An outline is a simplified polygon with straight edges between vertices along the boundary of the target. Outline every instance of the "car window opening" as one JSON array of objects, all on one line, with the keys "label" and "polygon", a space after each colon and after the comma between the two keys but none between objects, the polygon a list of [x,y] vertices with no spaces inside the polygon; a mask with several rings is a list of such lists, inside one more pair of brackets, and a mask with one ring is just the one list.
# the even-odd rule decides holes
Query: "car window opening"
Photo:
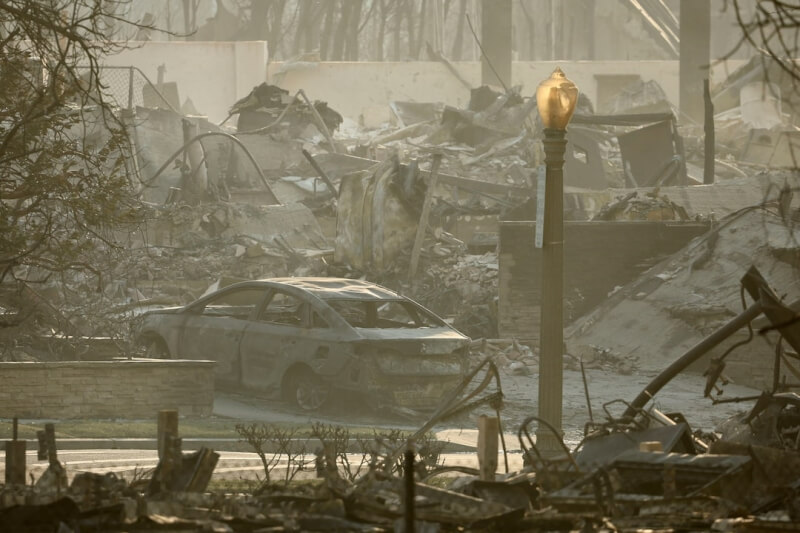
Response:
[{"label": "car window opening", "polygon": [[258,318],[259,321],[291,326],[300,327],[305,325],[306,308],[304,303],[299,299],[286,293],[276,292],[261,312]]},{"label": "car window opening", "polygon": [[364,328],[391,329],[396,328],[420,328],[443,327],[444,323],[425,310],[414,305],[410,302],[401,300],[328,300],[327,303],[345,319],[351,327]]},{"label": "car window opening", "polygon": [[245,320],[249,318],[263,297],[265,293],[264,289],[245,288],[224,293],[208,301],[205,305],[197,307],[194,312],[202,314],[205,316],[222,317],[227,317]]},{"label": "car window opening", "polygon": [[320,316],[317,312],[312,312],[312,328],[328,328],[330,327],[326,320]]}]

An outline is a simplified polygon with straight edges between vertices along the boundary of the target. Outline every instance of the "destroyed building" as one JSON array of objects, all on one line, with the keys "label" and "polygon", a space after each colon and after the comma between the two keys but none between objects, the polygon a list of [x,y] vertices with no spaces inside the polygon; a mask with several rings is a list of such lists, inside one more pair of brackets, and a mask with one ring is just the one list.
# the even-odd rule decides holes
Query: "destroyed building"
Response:
[{"label": "destroyed building", "polygon": [[741,3],[718,0],[652,0],[268,1],[131,2],[94,9],[92,0],[50,3],[11,0],[0,6],[0,377],[0,428],[8,434],[0,495],[0,531],[353,531],[794,530],[800,519],[800,283],[797,50],[791,48],[800,7],[775,0]]}]

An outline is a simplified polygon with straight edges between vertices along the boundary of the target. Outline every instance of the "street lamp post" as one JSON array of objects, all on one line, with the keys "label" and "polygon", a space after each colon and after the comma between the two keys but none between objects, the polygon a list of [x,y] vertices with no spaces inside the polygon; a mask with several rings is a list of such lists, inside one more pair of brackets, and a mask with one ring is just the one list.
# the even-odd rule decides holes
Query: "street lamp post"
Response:
[{"label": "street lamp post", "polygon": [[[563,366],[563,171],[566,142],[566,127],[574,111],[577,101],[578,89],[564,74],[559,67],[537,87],[536,95],[538,108],[544,127],[544,147],[546,167],[542,249],[542,274],[541,293],[538,412],[541,419],[549,423],[560,433],[562,425]],[[537,445],[542,453],[552,455],[560,449],[555,436],[540,424],[537,433]]]}]

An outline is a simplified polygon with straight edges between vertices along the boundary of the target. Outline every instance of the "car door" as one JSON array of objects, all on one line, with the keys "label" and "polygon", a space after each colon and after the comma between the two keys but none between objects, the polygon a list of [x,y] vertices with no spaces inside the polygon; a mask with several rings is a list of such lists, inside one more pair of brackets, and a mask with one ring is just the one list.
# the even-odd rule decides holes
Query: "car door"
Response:
[{"label": "car door", "polygon": [[189,317],[185,324],[179,347],[179,357],[190,359],[207,359],[216,361],[215,373],[218,380],[238,385],[241,379],[240,343],[250,321],[268,293],[268,289],[261,287],[243,287],[225,291],[188,310]]},{"label": "car door", "polygon": [[282,377],[286,369],[294,363],[303,361],[307,363],[316,355],[320,347],[315,334],[315,328],[311,328],[312,314],[310,304],[297,295],[276,288],[270,295],[250,327],[245,332],[240,346],[243,366],[242,385],[278,392]]}]

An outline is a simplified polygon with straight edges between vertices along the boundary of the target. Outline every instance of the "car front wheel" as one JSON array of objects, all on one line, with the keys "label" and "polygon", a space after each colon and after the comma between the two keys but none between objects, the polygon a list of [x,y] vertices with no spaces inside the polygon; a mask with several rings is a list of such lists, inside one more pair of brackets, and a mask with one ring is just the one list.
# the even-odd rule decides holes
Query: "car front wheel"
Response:
[{"label": "car front wheel", "polygon": [[290,384],[290,397],[293,399],[297,406],[306,411],[315,411],[319,409],[326,403],[329,393],[330,387],[322,381],[322,379],[309,370],[304,370],[296,373],[291,379]]}]

